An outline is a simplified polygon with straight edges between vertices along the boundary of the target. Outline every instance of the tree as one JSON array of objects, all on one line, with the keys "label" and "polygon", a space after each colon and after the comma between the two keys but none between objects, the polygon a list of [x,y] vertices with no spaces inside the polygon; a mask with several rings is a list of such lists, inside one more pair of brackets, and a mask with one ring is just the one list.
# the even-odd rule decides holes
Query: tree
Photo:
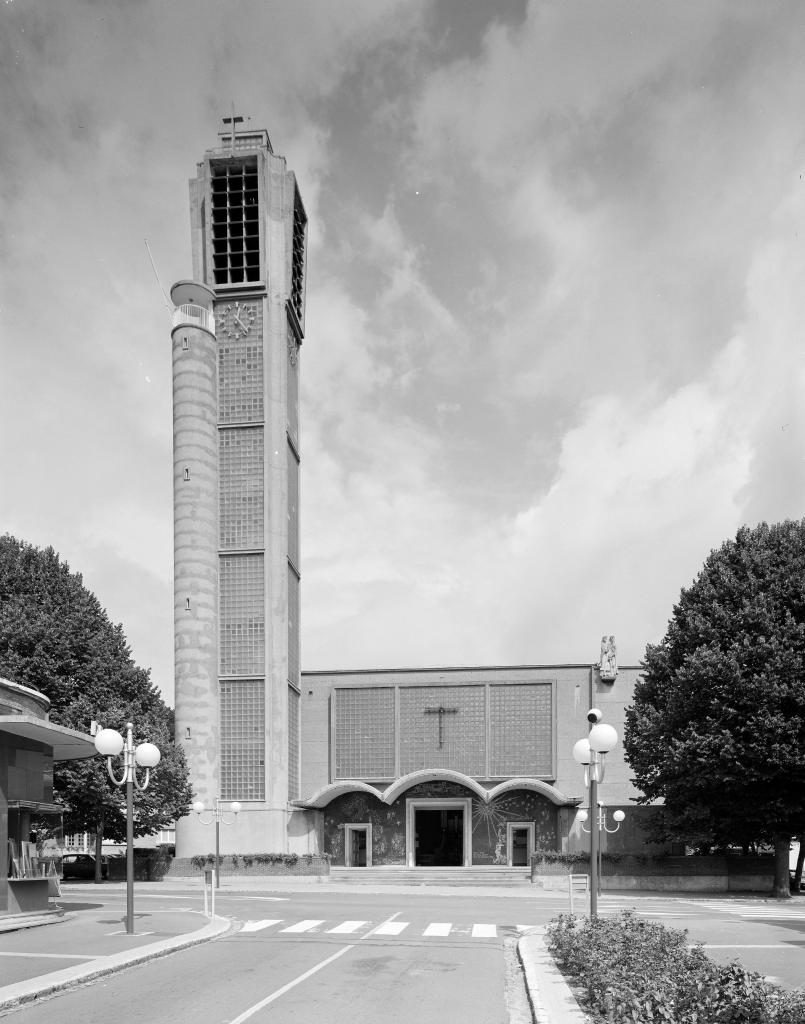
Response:
[{"label": "tree", "polygon": [[664,805],[654,819],[654,838],[680,840],[694,846],[773,844],[775,851],[775,896],[789,896],[788,856],[791,838],[805,831],[805,525],[805,520],[740,529],[736,537],[711,553],[693,584],[682,592],[661,644],[647,647],[643,675],[626,716],[624,747],[644,804],[663,799]]},{"label": "tree", "polygon": [[[0,537],[0,675],[42,691],[51,701],[51,721],[87,732],[93,720],[123,732],[128,720],[134,723],[136,743],[148,739],[160,748],[162,758],[145,793],[135,793],[134,835],[152,834],[165,824],[189,812],[192,795],[183,749],[173,742],[173,712],[164,704],[147,672],[134,663],[121,625],[113,624],[93,593],[84,587],[81,575],[72,572],[52,548],[41,550],[7,535]],[[110,781],[104,760],[100,758],[56,764],[54,772],[54,796],[65,807],[64,824],[69,832],[95,832],[98,855],[104,835],[114,840],[125,839],[125,792]],[[97,881],[102,866],[97,856]]]}]

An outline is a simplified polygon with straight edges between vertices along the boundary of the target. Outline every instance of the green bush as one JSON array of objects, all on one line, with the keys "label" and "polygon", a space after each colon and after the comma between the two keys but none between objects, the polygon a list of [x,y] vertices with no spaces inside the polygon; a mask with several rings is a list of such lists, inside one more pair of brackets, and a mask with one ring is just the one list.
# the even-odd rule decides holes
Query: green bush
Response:
[{"label": "green bush", "polygon": [[736,962],[721,966],[705,955],[701,945],[689,946],[686,932],[636,918],[633,912],[626,911],[614,918],[584,919],[562,914],[547,926],[547,946],[562,970],[581,986],[586,996],[588,1011],[597,1023],[627,1021],[637,1024],[668,1022],[675,1024],[805,1024],[805,991],[788,992],[766,983],[760,975],[748,971]]}]

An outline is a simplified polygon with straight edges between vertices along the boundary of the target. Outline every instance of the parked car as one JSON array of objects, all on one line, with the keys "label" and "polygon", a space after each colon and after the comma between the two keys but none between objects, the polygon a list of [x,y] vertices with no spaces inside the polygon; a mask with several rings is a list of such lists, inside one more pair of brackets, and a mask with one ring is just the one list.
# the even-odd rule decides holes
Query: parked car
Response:
[{"label": "parked car", "polygon": [[[96,874],[96,861],[94,856],[86,853],[65,854],[62,859],[62,878],[67,879],[94,879]],[[101,860],[101,877],[105,879],[108,875],[108,858],[104,855]]]}]

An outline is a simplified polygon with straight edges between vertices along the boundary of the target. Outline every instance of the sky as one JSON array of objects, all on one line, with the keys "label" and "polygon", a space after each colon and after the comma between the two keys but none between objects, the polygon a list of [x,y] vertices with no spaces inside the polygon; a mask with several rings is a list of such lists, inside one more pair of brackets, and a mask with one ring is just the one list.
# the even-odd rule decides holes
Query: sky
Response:
[{"label": "sky", "polygon": [[302,669],[575,663],[597,662],[601,635],[615,634],[621,664],[636,664],[662,638],[676,602],[707,556],[742,525],[805,516],[805,249],[805,61],[805,5],[799,0],[116,0],[0,0],[0,532],[57,550],[125,630],[135,659],[173,701],[170,315],[163,292],[191,273],[188,180],[234,106],[250,128],[264,128],[297,176],[310,224],[305,342],[302,351]]}]

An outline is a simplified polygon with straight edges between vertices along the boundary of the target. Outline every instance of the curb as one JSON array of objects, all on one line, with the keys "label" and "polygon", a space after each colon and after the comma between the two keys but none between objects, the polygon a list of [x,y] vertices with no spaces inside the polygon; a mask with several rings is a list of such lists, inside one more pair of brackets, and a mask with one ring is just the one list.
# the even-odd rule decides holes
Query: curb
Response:
[{"label": "curb", "polygon": [[186,948],[214,939],[228,932],[234,926],[230,919],[216,916],[212,921],[197,931],[163,940],[131,951],[94,959],[90,963],[66,969],[14,984],[0,989],[0,1013],[4,1012],[58,992],[75,987],[85,982],[123,970],[128,967]]},{"label": "curb", "polygon": [[517,947],[518,956],[524,973],[528,996],[536,1024],[589,1024],[590,1018],[582,1012],[570,988],[548,952],[544,939],[544,926],[519,939]]}]

